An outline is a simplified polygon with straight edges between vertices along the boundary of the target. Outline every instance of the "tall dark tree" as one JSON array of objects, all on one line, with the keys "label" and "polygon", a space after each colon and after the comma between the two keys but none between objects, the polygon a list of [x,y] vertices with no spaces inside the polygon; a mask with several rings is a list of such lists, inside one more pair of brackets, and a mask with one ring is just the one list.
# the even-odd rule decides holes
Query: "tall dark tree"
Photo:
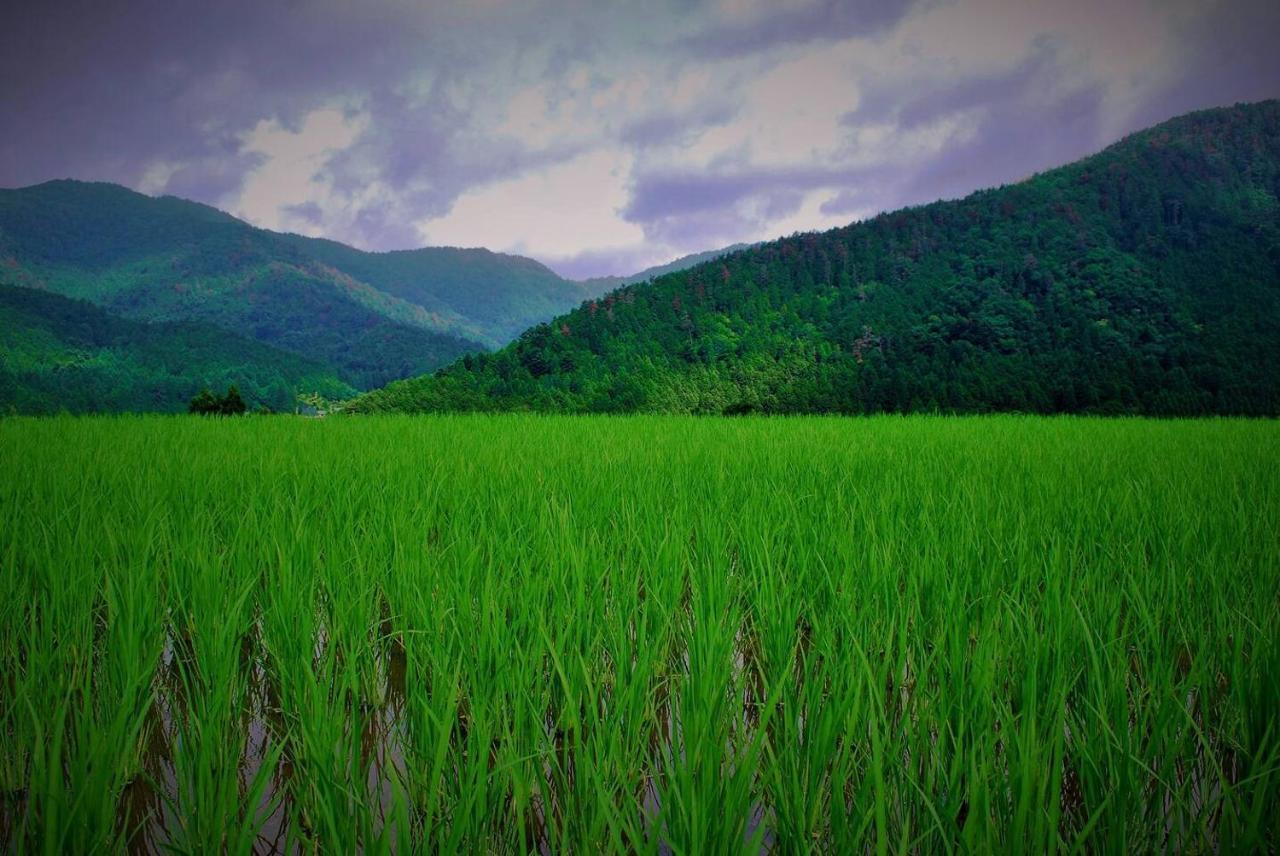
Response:
[{"label": "tall dark tree", "polygon": [[228,389],[225,395],[219,396],[212,394],[206,387],[191,400],[188,410],[193,414],[231,416],[244,414],[247,410],[247,406],[237,387],[233,384]]},{"label": "tall dark tree", "polygon": [[221,403],[219,399],[210,392],[207,388],[203,388],[195,397],[191,399],[188,409],[191,414],[208,415],[220,412]]},{"label": "tall dark tree", "polygon": [[247,409],[246,403],[241,396],[237,387],[233,384],[228,388],[227,392],[222,398],[219,403],[219,411],[224,415],[241,415],[245,413]]}]

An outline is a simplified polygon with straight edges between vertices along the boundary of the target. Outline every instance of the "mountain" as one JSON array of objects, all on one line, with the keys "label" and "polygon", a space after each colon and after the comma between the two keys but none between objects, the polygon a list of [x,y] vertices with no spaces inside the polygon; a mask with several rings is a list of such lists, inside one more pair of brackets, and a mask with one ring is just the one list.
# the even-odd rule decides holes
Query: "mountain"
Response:
[{"label": "mountain", "polygon": [[319,364],[209,325],[187,321],[149,324],[117,317],[88,302],[34,289],[0,285],[0,413],[31,413],[119,411],[185,411],[189,400],[205,386],[220,391],[235,383],[251,406],[265,405],[273,409],[292,409],[298,393],[317,393],[326,397],[346,397],[356,391]]},{"label": "mountain", "polygon": [[748,248],[751,244],[739,243],[727,247],[684,256],[662,265],[654,266],[628,276],[614,276],[594,277],[580,282],[590,293],[590,297],[596,297],[626,285],[641,283],[666,274],[681,271],[705,262],[711,261],[733,252]]},{"label": "mountain", "polygon": [[236,332],[332,368],[346,382],[363,389],[433,369],[467,353],[503,345],[525,328],[579,304],[593,293],[582,285],[564,280],[534,260],[477,250],[438,248],[388,253],[367,253],[332,242],[260,230],[214,208],[172,197],[152,198],[116,185],[70,181],[56,181],[17,190],[0,190],[0,279],[92,301],[114,313],[145,321],[195,320]]},{"label": "mountain", "polygon": [[795,235],[617,291],[528,332],[499,353],[468,356],[431,376],[396,383],[352,401],[351,411],[481,409],[709,412],[1033,411],[1162,414],[1279,414],[1280,410],[1280,101],[1191,113],[1126,138],[1098,154],[1013,185],[887,214],[826,233]]},{"label": "mountain", "polygon": [[304,255],[430,313],[441,328],[496,348],[504,345],[534,324],[543,322],[599,293],[584,284],[563,279],[536,260],[479,249],[438,247],[380,253],[363,252],[336,242],[291,235],[285,238]]},{"label": "mountain", "polygon": [[344,381],[361,389],[431,369],[482,347],[478,342],[435,329],[429,313],[337,271],[295,249],[286,237],[252,227],[213,208],[170,197],[154,199],[115,185],[56,181],[18,190],[0,191],[0,276],[6,281],[87,300],[132,319],[150,321],[196,320],[241,334],[332,368]]}]

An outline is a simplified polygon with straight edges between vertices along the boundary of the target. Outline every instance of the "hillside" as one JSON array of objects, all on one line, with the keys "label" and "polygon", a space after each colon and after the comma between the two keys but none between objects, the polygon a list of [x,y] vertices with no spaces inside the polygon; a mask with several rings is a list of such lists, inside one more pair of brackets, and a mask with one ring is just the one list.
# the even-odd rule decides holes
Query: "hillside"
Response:
[{"label": "hillside", "polygon": [[125,411],[184,411],[190,399],[203,387],[221,390],[235,383],[252,407],[264,405],[273,409],[292,410],[298,393],[318,393],[327,397],[350,395],[355,391],[318,364],[197,321],[146,324],[117,317],[88,302],[28,288],[0,285],[0,413],[31,413]]},{"label": "hillside", "polygon": [[298,251],[353,278],[431,313],[443,328],[493,347],[503,346],[533,324],[543,322],[603,292],[585,284],[565,280],[535,260],[486,250],[437,247],[379,253],[365,253],[337,242],[291,235],[286,237]]},{"label": "hillside", "polygon": [[398,383],[355,400],[351,410],[525,409],[579,411],[636,410],[695,412],[1037,411],[1166,414],[1280,414],[1280,102],[1270,101],[1190,114],[1126,138],[1096,155],[1010,186],[893,213],[824,233],[796,235],[615,292],[529,332],[502,352],[467,357],[434,375]]},{"label": "hillside", "polygon": [[148,321],[199,320],[331,366],[346,382],[363,389],[431,370],[468,353],[503,344],[527,327],[578,305],[591,293],[529,259],[474,250],[435,248],[397,253],[365,253],[339,244],[258,229],[213,208],[171,197],[153,198],[110,184],[56,181],[17,190],[0,190],[0,275],[7,281],[84,299],[131,318]]}]

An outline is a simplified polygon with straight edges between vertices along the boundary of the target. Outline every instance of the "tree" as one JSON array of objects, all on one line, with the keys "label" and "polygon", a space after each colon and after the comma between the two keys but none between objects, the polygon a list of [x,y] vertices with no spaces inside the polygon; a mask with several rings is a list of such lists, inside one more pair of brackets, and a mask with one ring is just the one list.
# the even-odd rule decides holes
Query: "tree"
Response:
[{"label": "tree", "polygon": [[247,405],[241,396],[237,387],[233,384],[228,389],[224,396],[215,396],[206,387],[190,401],[188,409],[190,413],[202,415],[243,415],[247,410]]},{"label": "tree", "polygon": [[224,415],[241,415],[245,413],[247,409],[246,403],[241,396],[237,387],[234,384],[229,387],[225,396],[221,399],[219,412]]},{"label": "tree", "polygon": [[209,415],[219,412],[219,399],[212,394],[207,388],[203,388],[190,402],[187,410],[192,414]]}]

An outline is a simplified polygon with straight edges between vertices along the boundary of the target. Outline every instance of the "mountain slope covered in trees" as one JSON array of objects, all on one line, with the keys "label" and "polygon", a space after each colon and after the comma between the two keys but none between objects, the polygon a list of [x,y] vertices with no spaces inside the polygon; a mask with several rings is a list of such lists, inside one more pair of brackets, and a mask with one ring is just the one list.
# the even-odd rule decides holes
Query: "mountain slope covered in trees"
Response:
[{"label": "mountain slope covered in trees", "polygon": [[363,390],[439,368],[465,354],[503,346],[528,329],[626,282],[643,281],[658,272],[690,266],[701,258],[695,255],[630,277],[570,282],[533,259],[476,249],[440,247],[380,253],[366,252],[332,241],[258,229],[212,207],[172,197],[153,198],[116,185],[65,180],[0,192],[0,281],[90,301],[115,314],[140,321],[197,321],[248,337],[332,369],[344,382]]},{"label": "mountain slope covered in trees", "polygon": [[578,283],[568,282],[534,260],[476,250],[436,248],[390,253],[366,253],[337,243],[257,229],[214,208],[171,197],[152,198],[112,184],[56,181],[17,190],[0,190],[0,279],[18,285],[40,288],[88,300],[126,317],[149,321],[198,320],[250,337],[332,367],[346,381],[362,389],[431,370],[470,352],[503,345],[528,326],[575,307],[594,293]]},{"label": "mountain slope covered in trees", "polygon": [[381,253],[366,253],[336,242],[290,235],[285,237],[302,253],[380,291],[425,310],[440,328],[495,348],[506,344],[532,325],[548,320],[607,290],[563,279],[536,260],[477,248],[434,247]]},{"label": "mountain slope covered in trees", "polygon": [[317,363],[209,325],[190,321],[147,323],[117,317],[88,302],[34,289],[0,285],[0,413],[108,412],[131,411],[186,411],[189,400],[204,387],[220,390],[235,384],[250,406],[292,411],[299,393],[313,393],[328,397],[345,397],[355,390]]},{"label": "mountain slope covered in trees", "polygon": [[1126,138],[1096,155],[1014,185],[893,213],[824,233],[796,235],[624,289],[529,331],[502,352],[468,357],[430,376],[396,383],[351,402],[351,411],[482,409],[710,412],[1030,411],[1165,414],[1280,414],[1280,102],[1270,101],[1189,114]]}]

